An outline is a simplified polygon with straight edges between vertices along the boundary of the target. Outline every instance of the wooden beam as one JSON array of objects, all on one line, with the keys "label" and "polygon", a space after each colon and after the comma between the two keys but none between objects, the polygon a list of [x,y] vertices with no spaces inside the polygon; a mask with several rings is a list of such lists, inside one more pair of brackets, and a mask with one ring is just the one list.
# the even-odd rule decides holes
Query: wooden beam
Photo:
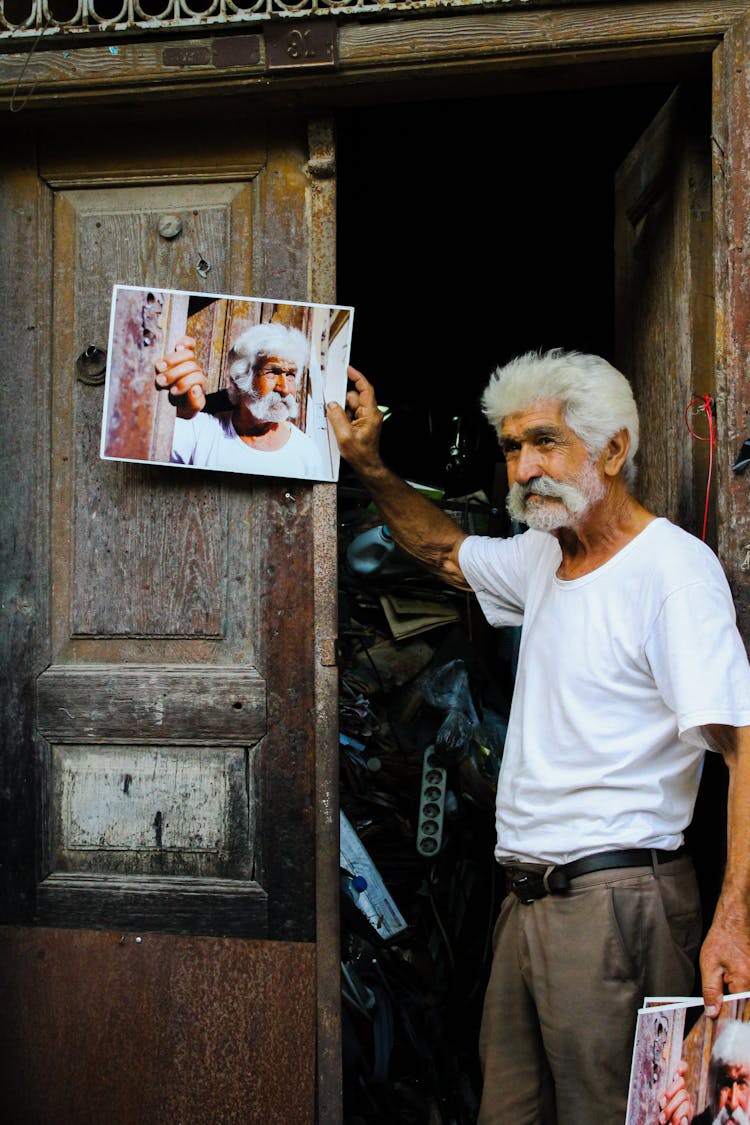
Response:
[{"label": "wooden beam", "polygon": [[171,745],[200,743],[249,745],[255,743],[266,732],[265,683],[254,669],[234,667],[88,664],[51,666],[37,680],[38,730],[52,742],[149,744],[155,740]]},{"label": "wooden beam", "polygon": [[629,53],[640,58],[644,53],[705,53],[718,44],[728,29],[748,11],[747,0],[660,0],[648,2],[527,10],[433,14],[428,18],[341,22],[338,30],[338,69],[324,72],[306,68],[269,77],[263,36],[258,36],[260,49],[241,65],[226,65],[223,54],[212,49],[220,40],[209,35],[190,39],[152,38],[119,43],[114,55],[109,45],[71,46],[37,51],[29,61],[25,52],[0,55],[0,105],[45,105],[107,97],[136,96],[153,98],[153,84],[158,81],[160,98],[183,96],[209,87],[215,93],[243,92],[267,94],[270,89],[284,91],[342,87],[374,75],[390,78],[448,68],[458,71],[480,63],[500,68],[592,63]]},{"label": "wooden beam", "polygon": [[165,933],[263,938],[267,935],[268,895],[261,886],[251,880],[182,878],[176,877],[153,878],[130,874],[123,876],[64,872],[52,874],[40,883],[37,893],[37,922],[43,926],[56,926],[86,929],[119,929],[132,933],[141,930]]},{"label": "wooden beam", "polygon": [[339,43],[341,66],[372,69],[407,62],[411,65],[458,59],[470,55],[473,59],[493,57],[505,63],[518,58],[526,65],[531,58],[553,62],[556,55],[572,51],[594,54],[599,50],[637,46],[640,51],[652,45],[703,49],[708,39],[718,42],[731,24],[747,10],[747,2],[723,3],[719,0],[692,0],[686,3],[634,3],[581,8],[486,13],[416,21],[374,22],[355,27],[342,26]]}]

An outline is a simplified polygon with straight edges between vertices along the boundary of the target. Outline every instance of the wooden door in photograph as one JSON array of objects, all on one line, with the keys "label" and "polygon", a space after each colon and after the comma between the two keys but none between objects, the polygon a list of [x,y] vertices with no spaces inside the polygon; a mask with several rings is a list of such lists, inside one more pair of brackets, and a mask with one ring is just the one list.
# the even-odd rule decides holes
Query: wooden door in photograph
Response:
[{"label": "wooden door in photograph", "polygon": [[[686,408],[695,394],[714,396],[714,325],[711,194],[710,99],[707,85],[697,89],[677,88],[618,170],[615,183],[616,319],[616,362],[632,382],[639,409],[641,429],[637,494],[646,507],[700,536],[708,474],[708,443],[692,438],[685,421]],[[708,436],[707,418],[691,415],[691,424],[701,439]],[[709,533],[715,543],[715,519],[712,505]]]},{"label": "wooden door in photograph", "polygon": [[[114,300],[108,355],[109,391],[103,421],[102,454],[107,457],[168,463],[171,457],[175,410],[167,395],[158,392],[154,380],[155,362],[173,350],[187,331],[189,294],[164,291],[154,288],[117,289]],[[93,344],[89,350],[95,354],[102,354]]]},{"label": "wooden door in photograph", "polygon": [[[25,222],[51,254],[51,290],[45,284],[47,261],[31,262],[30,293],[6,285],[10,319],[18,328],[33,315],[41,329],[33,366],[23,370],[34,432],[14,442],[22,484],[14,511],[31,496],[36,514],[35,644],[10,672],[23,698],[36,698],[34,719],[13,749],[17,776],[33,775],[36,829],[19,815],[11,830],[35,850],[34,877],[20,865],[17,881],[35,924],[0,928],[3,1094],[18,1122],[98,1122],[133,1125],[142,1121],[310,1123],[315,1105],[317,1012],[316,822],[325,716],[331,712],[332,657],[321,672],[321,648],[330,653],[334,584],[320,579],[312,564],[335,553],[332,487],[99,459],[103,390],[94,360],[106,350],[112,285],[310,300],[313,198],[304,121],[277,122],[274,129],[254,129],[243,116],[206,122],[196,156],[194,112],[162,123],[120,117],[92,150],[87,131],[62,121],[54,132],[20,130],[4,156],[7,196],[18,206],[5,225]],[[151,381],[149,307],[141,306],[137,379]],[[17,905],[5,907],[4,921],[25,920]],[[51,314],[44,330],[45,302],[51,292]]]}]

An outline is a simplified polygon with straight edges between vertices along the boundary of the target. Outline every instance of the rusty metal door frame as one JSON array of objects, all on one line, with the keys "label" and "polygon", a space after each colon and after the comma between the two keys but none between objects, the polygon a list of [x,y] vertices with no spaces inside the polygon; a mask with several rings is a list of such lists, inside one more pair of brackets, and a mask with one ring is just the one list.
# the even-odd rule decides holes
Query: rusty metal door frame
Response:
[{"label": "rusty metal door frame", "polygon": [[[340,967],[339,934],[338,681],[336,653],[338,592],[337,553],[337,511],[335,486],[316,484],[313,489],[314,591],[315,616],[316,774],[316,928],[318,1041],[317,1046],[317,1116],[321,1125],[340,1122],[342,1110]],[[329,115],[311,119],[308,124],[308,162],[310,214],[310,300],[334,304],[336,289],[336,176],[334,122]]]}]

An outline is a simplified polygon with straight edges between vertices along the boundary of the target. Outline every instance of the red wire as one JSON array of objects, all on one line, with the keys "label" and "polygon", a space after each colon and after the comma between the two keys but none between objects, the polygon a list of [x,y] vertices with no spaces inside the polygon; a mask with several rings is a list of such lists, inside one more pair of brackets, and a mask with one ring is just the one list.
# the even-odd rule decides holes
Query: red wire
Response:
[{"label": "red wire", "polygon": [[[709,463],[706,492],[702,535],[702,539],[705,543],[706,536],[713,466],[713,450],[716,443],[716,438],[712,402],[709,395],[695,395],[688,404],[685,410],[685,423],[692,437],[698,441],[709,441]],[[708,423],[709,437],[704,437],[696,433],[690,423],[690,409],[697,405],[698,411],[706,413]]]}]

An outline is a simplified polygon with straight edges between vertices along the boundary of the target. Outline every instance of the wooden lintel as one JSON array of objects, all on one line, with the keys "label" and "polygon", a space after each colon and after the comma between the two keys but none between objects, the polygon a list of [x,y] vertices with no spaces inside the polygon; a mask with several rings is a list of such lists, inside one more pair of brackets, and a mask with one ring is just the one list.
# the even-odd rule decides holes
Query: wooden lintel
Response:
[{"label": "wooden lintel", "polygon": [[137,94],[153,97],[154,83],[158,83],[160,99],[211,90],[216,93],[303,89],[324,83],[327,89],[360,81],[369,74],[392,76],[439,67],[460,67],[462,62],[484,60],[496,66],[545,65],[563,60],[581,63],[603,61],[607,56],[658,49],[667,54],[707,52],[747,10],[746,0],[694,0],[679,5],[671,0],[530,10],[520,9],[454,14],[435,13],[420,18],[339,23],[338,69],[322,75],[305,69],[269,78],[264,50],[248,56],[243,66],[223,65],[222,55],[213,51],[214,37],[147,39],[118,43],[115,55],[108,44],[58,47],[37,50],[29,62],[25,52],[0,55],[0,106],[31,106]]}]

